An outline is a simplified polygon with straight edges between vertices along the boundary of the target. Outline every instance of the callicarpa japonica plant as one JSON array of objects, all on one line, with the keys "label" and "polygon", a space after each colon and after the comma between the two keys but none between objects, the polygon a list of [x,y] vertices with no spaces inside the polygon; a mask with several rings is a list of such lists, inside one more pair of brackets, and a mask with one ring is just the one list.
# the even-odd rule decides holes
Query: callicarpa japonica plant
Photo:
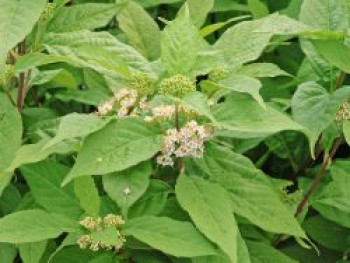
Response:
[{"label": "callicarpa japonica plant", "polygon": [[0,0],[0,263],[306,263],[350,263],[350,157],[350,0],[7,0]]}]

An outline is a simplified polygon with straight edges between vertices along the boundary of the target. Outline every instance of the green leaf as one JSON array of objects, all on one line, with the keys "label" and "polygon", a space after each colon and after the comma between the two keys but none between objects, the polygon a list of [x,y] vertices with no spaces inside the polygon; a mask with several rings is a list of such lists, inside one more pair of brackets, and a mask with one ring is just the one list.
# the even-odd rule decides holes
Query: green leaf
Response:
[{"label": "green leaf", "polygon": [[181,206],[188,212],[197,228],[209,239],[216,244],[228,255],[232,262],[237,262],[237,242],[238,228],[232,211],[229,209],[231,201],[228,193],[221,187],[206,180],[200,178],[190,177],[183,175],[178,179],[176,186],[176,196]]},{"label": "green leaf", "polygon": [[222,134],[224,135],[242,138],[248,138],[261,137],[287,130],[303,131],[306,129],[291,119],[285,114],[266,104],[266,109],[263,109],[260,104],[253,100],[249,95],[232,92],[233,95],[226,97],[225,102],[219,104],[213,108],[213,114],[219,124],[222,128],[228,130]]},{"label": "green leaf", "polygon": [[203,158],[195,160],[195,163],[213,180],[229,191],[231,199],[231,204],[233,211],[237,214],[246,218],[254,224],[267,231],[275,233],[282,233],[301,237],[305,237],[304,233],[297,221],[293,215],[293,211],[285,204],[280,199],[278,192],[273,188],[267,176],[262,171],[258,170],[250,160],[242,155],[233,152],[229,149],[209,142],[206,146]]},{"label": "green leaf", "polygon": [[[109,119],[104,120],[99,117],[95,115],[89,114],[90,115],[84,114],[72,113],[62,117],[55,137],[50,140],[43,148],[46,149],[51,147],[62,141],[77,138],[83,138],[90,134],[95,132],[103,128],[109,121]],[[84,123],[84,125],[81,124]]]},{"label": "green leaf", "polygon": [[76,197],[75,198],[73,186],[69,185],[63,188],[60,185],[63,180],[69,171],[69,168],[53,160],[46,160],[38,163],[26,165],[21,167],[21,171],[25,178],[37,203],[50,212],[62,214],[71,218],[78,218],[83,212]]},{"label": "green leaf", "polygon": [[300,19],[305,23],[311,26],[316,29],[324,29],[336,31],[340,31],[348,28],[350,20],[349,18],[350,14],[347,13],[347,9],[345,8],[346,0],[335,0],[331,1],[327,0],[304,0],[301,8]]},{"label": "green leaf", "polygon": [[17,254],[17,250],[15,246],[16,245],[4,243],[0,243],[0,262],[5,263],[13,263]]},{"label": "green leaf", "polygon": [[350,229],[342,227],[331,222],[325,219],[320,216],[315,216],[306,220],[303,225],[306,231],[310,236],[313,240],[317,241],[321,245],[334,250],[342,251],[346,251],[350,249],[350,244],[348,238],[350,235]]},{"label": "green leaf", "polygon": [[242,22],[227,30],[215,44],[215,49],[221,51],[223,57],[228,67],[235,68],[248,62],[256,60],[262,53],[269,43],[270,39],[274,34],[281,35],[296,34],[305,30],[305,26],[285,16],[277,14],[273,14],[265,18],[247,22]]},{"label": "green leaf", "polygon": [[13,1],[5,0],[0,0],[0,4],[1,8],[0,13],[0,69],[2,70],[3,63],[5,62],[7,54],[15,45],[24,39],[26,35],[30,33],[36,22],[39,18],[46,4],[46,0],[38,0],[34,1],[30,0]]},{"label": "green leaf", "polygon": [[154,179],[150,179],[150,184],[147,190],[143,196],[129,209],[128,213],[128,217],[132,218],[137,217],[148,215],[153,215],[151,216],[159,215],[164,209],[166,205],[168,198],[169,194],[173,191],[172,189],[166,182]]},{"label": "green leaf", "polygon": [[266,106],[259,92],[259,91],[262,86],[259,80],[250,77],[244,76],[232,76],[230,77],[218,82],[216,85],[220,88],[231,90],[236,92],[245,93],[249,94],[254,99],[263,107],[266,108]]},{"label": "green leaf", "polygon": [[186,2],[189,10],[191,19],[194,25],[198,27],[199,28],[203,25],[207,17],[207,16],[213,7],[215,1],[213,0],[187,0]]},{"label": "green leaf", "polygon": [[248,6],[255,19],[264,17],[265,16],[269,15],[269,10],[267,6],[262,2],[259,0],[247,0]]},{"label": "green leaf", "polygon": [[157,24],[149,14],[139,5],[133,1],[129,1],[127,5],[121,9],[117,17],[119,24],[120,29],[127,35],[128,43],[144,56],[150,60],[154,60],[160,57],[160,31]]},{"label": "green leaf", "polygon": [[80,206],[90,215],[97,216],[99,215],[100,207],[100,198],[98,192],[98,190],[92,177],[91,176],[87,176],[82,178],[77,178],[74,182],[74,190],[75,194],[79,200],[80,202]]},{"label": "green leaf", "polygon": [[248,76],[248,77],[257,78],[271,78],[279,76],[291,76],[290,74],[281,69],[276,65],[271,63],[254,63],[239,67],[235,69],[234,74]]},{"label": "green leaf", "polygon": [[161,35],[161,60],[164,67],[170,75],[181,74],[186,74],[192,69],[196,62],[202,41],[199,32],[195,26],[191,24],[188,7],[185,5],[180,11],[176,19],[168,24]]},{"label": "green leaf", "polygon": [[21,117],[17,109],[13,106],[9,100],[4,94],[0,93],[0,146],[1,144],[0,151],[0,197],[3,190],[7,185],[11,179],[12,174],[4,171],[11,163],[14,157],[16,152],[19,148],[21,144],[22,130],[22,122]]},{"label": "green leaf", "polygon": [[248,248],[252,263],[268,263],[272,262],[277,263],[296,263],[299,261],[296,261],[290,258],[271,246],[265,243],[261,242],[259,242],[247,241]]},{"label": "green leaf", "polygon": [[[330,64],[339,68],[345,72],[350,74],[350,65],[349,61],[350,57],[350,47],[339,41],[333,40],[320,40],[316,41],[312,41],[316,49]],[[335,49],[338,52],[334,52]]]},{"label": "green leaf", "polygon": [[209,255],[215,255],[216,253],[214,246],[201,235],[191,223],[187,222],[176,221],[172,219],[164,217],[143,216],[128,221],[123,228],[123,234],[127,236],[131,235],[154,248],[163,251],[164,253],[179,257],[193,257]]},{"label": "green leaf", "polygon": [[112,121],[102,129],[87,137],[81,150],[78,155],[76,163],[64,181],[64,185],[73,179],[81,176],[94,175],[100,175],[123,170],[135,165],[152,157],[158,152],[162,145],[162,134],[157,128],[135,118],[128,118],[117,121]]},{"label": "green leaf", "polygon": [[0,145],[1,145],[0,152],[0,173],[8,167],[11,163],[14,157],[16,152],[21,145],[22,129],[22,122],[21,117],[16,108],[11,104],[9,100],[5,95],[0,93]]},{"label": "green leaf", "polygon": [[46,240],[42,240],[44,241],[29,243],[23,243],[18,246],[21,259],[22,259],[23,263],[38,263],[42,262],[40,261],[45,251],[48,241]]},{"label": "green leaf", "polygon": [[50,214],[42,210],[24,210],[26,211],[15,212],[0,219],[0,242],[15,243],[35,242],[57,237],[64,232],[76,232],[79,228],[79,223],[55,214]]},{"label": "green leaf", "polygon": [[7,172],[11,172],[15,169],[25,164],[38,162],[43,160],[54,153],[59,154],[66,154],[73,151],[75,146],[76,146],[74,142],[62,142],[49,148],[44,148],[48,141],[46,138],[34,144],[26,144],[21,146],[16,153],[16,155],[8,169],[6,169]]},{"label": "green leaf", "polygon": [[117,4],[91,3],[85,4],[75,5],[71,7],[64,7],[60,8],[57,14],[53,18],[48,26],[47,30],[51,32],[69,32],[76,31],[84,29],[93,29],[97,28],[102,27],[109,23],[116,14],[117,10]]},{"label": "green leaf", "polygon": [[329,184],[327,184],[312,202],[311,204],[321,215],[327,219],[335,222],[345,227],[350,228],[350,191],[349,193],[350,185],[350,179],[348,175],[350,171],[350,161],[337,161],[332,164],[330,171],[333,179]]},{"label": "green leaf", "polygon": [[[130,207],[145,193],[150,183],[149,177],[152,173],[152,167],[150,162],[144,162],[135,166],[123,171],[104,176],[103,179],[103,185],[106,192],[111,198],[113,200],[117,203],[119,207],[128,209]],[[125,192],[128,189],[129,193]]]},{"label": "green leaf", "polygon": [[321,133],[335,118],[340,105],[350,94],[350,87],[340,89],[335,92],[330,94],[321,86],[314,82],[307,82],[299,86],[292,99],[292,111],[294,119],[299,123],[309,129],[309,138],[312,149],[316,142],[318,137]]},{"label": "green leaf", "polygon": [[91,236],[93,240],[97,242],[101,242],[104,244],[108,245],[121,247],[123,244],[124,243],[120,241],[119,236],[119,231],[114,227],[108,227],[101,231],[97,231],[92,233]]}]

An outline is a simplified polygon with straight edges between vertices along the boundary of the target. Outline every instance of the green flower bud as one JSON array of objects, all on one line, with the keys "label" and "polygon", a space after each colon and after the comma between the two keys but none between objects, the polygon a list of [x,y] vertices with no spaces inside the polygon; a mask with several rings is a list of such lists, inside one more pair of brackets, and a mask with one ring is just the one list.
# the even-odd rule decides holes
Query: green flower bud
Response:
[{"label": "green flower bud", "polygon": [[228,77],[229,77],[230,71],[223,67],[215,67],[217,68],[213,68],[209,73],[209,80],[214,81],[212,82],[217,82],[222,80]]},{"label": "green flower bud", "polygon": [[54,3],[47,3],[39,19],[39,22],[44,23],[50,20],[53,16],[56,6],[56,4]]},{"label": "green flower bud", "polygon": [[159,93],[165,95],[171,95],[177,97],[181,97],[187,94],[196,90],[196,86],[194,82],[189,78],[187,76],[181,75],[175,75],[175,76],[162,80],[159,87]]},{"label": "green flower bud", "polygon": [[6,82],[11,79],[14,75],[15,71],[14,70],[14,66],[10,64],[6,64],[4,68],[0,73],[0,79],[2,83],[5,82]]},{"label": "green flower bud", "polygon": [[155,85],[156,81],[152,78],[146,74],[142,73],[134,75],[128,83],[129,88],[133,89],[139,92],[140,94],[145,95],[150,95],[154,93]]}]

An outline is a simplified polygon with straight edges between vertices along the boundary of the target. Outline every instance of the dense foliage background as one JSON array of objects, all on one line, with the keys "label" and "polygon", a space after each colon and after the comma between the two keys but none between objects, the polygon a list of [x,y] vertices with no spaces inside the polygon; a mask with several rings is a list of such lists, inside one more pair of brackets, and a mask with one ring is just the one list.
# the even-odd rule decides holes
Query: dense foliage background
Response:
[{"label": "dense foliage background", "polygon": [[127,262],[150,263],[166,262],[181,263],[314,263],[349,262],[350,244],[350,165],[348,144],[350,140],[350,90],[348,74],[350,70],[350,2],[345,0],[106,0],[0,0],[0,263],[108,263]]}]

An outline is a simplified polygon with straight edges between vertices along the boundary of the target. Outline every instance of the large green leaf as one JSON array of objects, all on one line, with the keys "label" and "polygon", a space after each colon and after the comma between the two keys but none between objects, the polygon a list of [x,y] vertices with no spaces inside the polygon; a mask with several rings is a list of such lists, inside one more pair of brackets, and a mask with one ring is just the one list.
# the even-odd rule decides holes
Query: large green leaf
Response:
[{"label": "large green leaf", "polygon": [[123,228],[123,233],[127,236],[131,235],[154,248],[162,251],[165,253],[179,257],[193,257],[209,255],[215,255],[216,253],[215,247],[201,235],[191,223],[178,221],[164,217],[143,216],[128,221]]},{"label": "large green leaf", "polygon": [[13,174],[4,171],[11,163],[14,157],[16,152],[21,145],[22,129],[22,124],[21,117],[17,110],[11,103],[7,97],[4,94],[0,93],[0,146],[1,144],[0,151],[0,197],[3,190],[9,182]]},{"label": "large green leaf", "polygon": [[262,53],[269,43],[271,38],[274,34],[279,35],[297,34],[306,30],[305,26],[285,16],[277,14],[273,14],[265,18],[247,22],[242,22],[227,30],[215,44],[215,49],[220,50],[224,59],[225,59],[227,66],[234,68],[243,64],[257,59]]},{"label": "large green leaf", "polygon": [[58,12],[52,20],[48,26],[48,31],[53,32],[69,32],[76,31],[84,29],[93,29],[105,26],[116,14],[117,10],[117,4],[93,3],[75,5],[71,7],[64,7],[60,8]]},{"label": "large green leaf", "polygon": [[0,0],[0,7],[1,5],[0,14],[0,68],[2,71],[2,66],[5,61],[8,51],[14,47],[18,43],[24,39],[27,34],[31,31],[36,22],[39,18],[46,4],[46,0],[38,0],[34,1],[30,0],[11,1],[7,0]]},{"label": "large green leaf", "polygon": [[350,246],[349,238],[350,236],[350,229],[342,227],[332,222],[325,219],[318,215],[310,218],[305,221],[303,225],[306,231],[310,236],[310,237],[316,241],[320,244],[326,247],[334,250],[345,251],[349,250]]},{"label": "large green leaf", "polygon": [[259,80],[246,76],[242,76],[236,75],[238,76],[232,76],[223,80],[220,81],[216,84],[213,83],[212,85],[216,86],[223,89],[235,91],[235,92],[246,93],[250,95],[254,99],[263,107],[265,108],[266,106],[259,92],[259,91],[262,86]]},{"label": "large green leaf", "polygon": [[188,7],[185,5],[180,11],[178,15],[175,20],[169,23],[164,30],[161,35],[161,60],[164,67],[168,72],[170,74],[178,74],[180,73],[185,74],[189,72],[195,64],[203,40],[201,38],[199,32],[195,26],[191,24],[191,22]]},{"label": "large green leaf", "polygon": [[47,244],[47,240],[42,240],[44,241],[35,242],[23,243],[18,246],[21,259],[22,259],[23,263],[38,263],[42,262],[40,261],[45,251]]},{"label": "large green leaf", "polygon": [[321,86],[314,82],[307,82],[299,86],[292,99],[292,110],[294,119],[302,125],[309,129],[310,133],[309,135],[311,146],[315,145],[318,137],[323,130],[334,120],[339,107],[343,101],[345,101],[350,94],[350,87],[340,89],[335,92],[330,94]]},{"label": "large green leaf", "polygon": [[277,263],[296,263],[299,261],[296,261],[290,258],[271,246],[267,244],[262,242],[258,242],[248,241],[247,243],[251,260],[252,263],[268,263],[272,262]]},{"label": "large green leaf", "polygon": [[0,261],[3,263],[13,263],[17,254],[17,250],[15,245],[14,244],[0,243]]},{"label": "large green leaf", "polygon": [[209,181],[200,178],[190,177],[183,175],[178,179],[176,186],[176,196],[181,206],[188,212],[196,226],[203,234],[216,244],[228,255],[232,262],[237,262],[237,242],[238,230],[233,213],[230,209],[229,210],[231,201],[228,193],[220,186]]},{"label": "large green leaf", "polygon": [[282,76],[291,76],[287,72],[281,69],[276,65],[271,63],[253,63],[247,65],[236,68],[234,72],[235,74],[247,76],[254,78],[262,78]]},{"label": "large green leaf", "polygon": [[[71,139],[76,138],[82,138],[102,128],[107,124],[109,120],[104,120],[99,117],[95,115],[89,114],[91,115],[73,113],[63,116],[61,119],[56,136],[47,143],[44,148],[49,148],[62,141]],[[84,125],[81,124],[84,123]]]},{"label": "large green leaf", "polygon": [[79,230],[79,224],[76,222],[56,214],[50,214],[42,210],[24,210],[26,211],[15,212],[0,219],[0,242],[15,243],[35,242],[57,237],[64,232],[74,232]]},{"label": "large green leaf", "polygon": [[349,175],[350,171],[350,161],[336,161],[331,167],[331,173],[333,181],[326,185],[322,190],[312,202],[311,204],[322,216],[343,226],[350,228],[350,179]]},{"label": "large green leaf", "polygon": [[82,176],[93,175],[95,174],[100,175],[123,170],[135,165],[152,157],[159,151],[162,145],[162,135],[160,130],[155,127],[135,118],[129,118],[116,121],[112,121],[102,129],[87,137],[81,150],[77,158],[76,163],[69,174],[64,181],[64,185],[73,179]]},{"label": "large green leaf", "polygon": [[149,14],[139,5],[133,1],[129,1],[128,3],[119,13],[117,17],[118,22],[121,29],[127,36],[128,42],[132,46],[143,55],[151,60],[159,59],[160,53],[160,31],[157,24]]},{"label": "large green leaf", "polygon": [[100,199],[97,187],[96,186],[94,180],[91,176],[87,176],[85,177],[79,178],[74,181],[74,190],[75,194],[79,200],[80,204],[81,207],[89,214],[94,216],[98,216],[100,211]]},{"label": "large green leaf", "polygon": [[268,105],[267,104],[266,109],[262,108],[260,104],[252,99],[249,95],[232,92],[232,95],[226,98],[225,102],[219,104],[213,108],[213,114],[216,120],[223,129],[227,130],[223,135],[241,138],[263,137],[264,136],[280,132],[286,130],[292,130],[303,131],[305,128],[291,119],[285,114]]},{"label": "large green leaf", "polygon": [[105,190],[110,197],[117,203],[119,207],[124,208],[128,208],[134,204],[146,191],[148,187],[150,182],[149,178],[152,172],[152,167],[150,162],[145,162],[140,164],[123,171],[104,176],[103,179],[103,185]]},{"label": "large green leaf", "polygon": [[69,171],[68,167],[51,160],[46,160],[38,163],[26,165],[21,167],[21,171],[25,178],[37,203],[39,204],[47,210],[53,213],[58,213],[73,218],[78,218],[83,212],[76,197],[75,198],[73,186],[69,185],[63,188],[60,186],[63,180]]},{"label": "large green leaf", "polygon": [[206,146],[203,158],[195,160],[195,163],[213,180],[229,191],[232,202],[231,203],[232,208],[235,213],[246,218],[254,224],[267,231],[275,233],[281,233],[304,237],[306,236],[297,221],[293,216],[293,212],[280,198],[277,192],[272,186],[267,176],[262,171],[258,170],[250,160],[243,156],[233,152],[229,149],[209,142]]}]

